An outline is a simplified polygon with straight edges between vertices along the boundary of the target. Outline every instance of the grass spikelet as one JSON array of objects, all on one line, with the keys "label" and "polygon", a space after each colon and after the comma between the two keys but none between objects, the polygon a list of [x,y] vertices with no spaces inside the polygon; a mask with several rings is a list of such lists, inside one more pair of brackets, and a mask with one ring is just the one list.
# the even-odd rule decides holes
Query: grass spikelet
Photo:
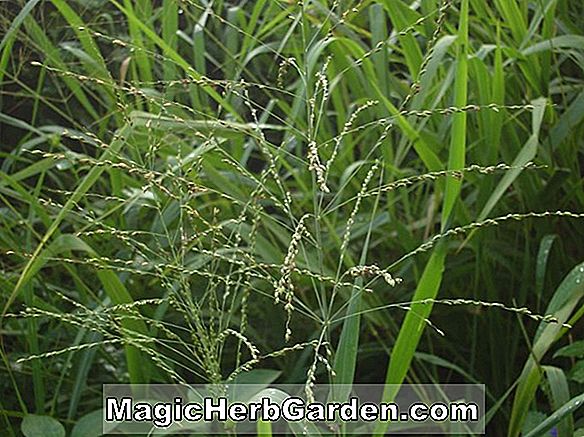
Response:
[{"label": "grass spikelet", "polygon": [[326,179],[325,175],[327,170],[326,166],[321,163],[318,153],[318,147],[315,141],[311,141],[308,145],[308,152],[307,156],[309,164],[308,169],[314,172],[318,186],[321,191],[329,194],[330,190],[326,184]]},{"label": "grass spikelet", "polygon": [[362,265],[352,267],[347,273],[353,277],[364,277],[379,276],[383,278],[386,283],[393,287],[402,282],[402,278],[394,278],[391,274],[375,265]]},{"label": "grass spikelet", "polygon": [[292,332],[290,328],[290,324],[292,313],[294,309],[293,303],[294,295],[294,286],[291,277],[296,268],[296,258],[300,249],[300,243],[307,230],[304,222],[309,216],[304,214],[298,222],[295,229],[290,242],[288,248],[284,261],[280,270],[280,278],[278,282],[275,286],[274,300],[277,305],[281,298],[284,302],[284,309],[287,315],[285,330],[285,341],[288,342],[290,340]]}]

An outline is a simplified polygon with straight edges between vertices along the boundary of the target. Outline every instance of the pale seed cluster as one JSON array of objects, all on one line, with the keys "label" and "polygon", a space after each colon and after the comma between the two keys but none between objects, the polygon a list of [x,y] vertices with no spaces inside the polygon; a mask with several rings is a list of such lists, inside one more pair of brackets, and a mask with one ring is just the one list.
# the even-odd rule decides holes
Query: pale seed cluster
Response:
[{"label": "pale seed cluster", "polygon": [[319,189],[323,192],[328,193],[331,191],[326,184],[325,174],[326,172],[326,166],[321,163],[318,153],[317,145],[315,141],[311,141],[308,146],[308,151],[309,171],[314,171]]},{"label": "pale seed cluster", "polygon": [[300,220],[291,239],[285,259],[280,271],[281,277],[276,286],[274,295],[275,303],[279,303],[281,295],[285,303],[284,308],[287,314],[285,340],[288,342],[291,336],[290,322],[292,312],[294,308],[292,303],[294,296],[294,286],[291,279],[291,275],[295,269],[295,260],[298,253],[303,235],[307,232],[304,222],[307,216],[305,214]]},{"label": "pale seed cluster", "polygon": [[374,264],[372,265],[364,265],[352,267],[348,272],[351,276],[356,277],[368,277],[381,276],[384,280],[388,284],[393,287],[398,284],[402,282],[402,278],[395,278],[388,272]]}]

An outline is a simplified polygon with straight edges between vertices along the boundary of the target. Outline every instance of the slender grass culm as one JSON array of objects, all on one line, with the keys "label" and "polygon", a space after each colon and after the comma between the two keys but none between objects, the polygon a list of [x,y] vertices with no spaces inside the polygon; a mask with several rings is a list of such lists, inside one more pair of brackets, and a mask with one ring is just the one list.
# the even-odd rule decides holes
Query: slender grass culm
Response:
[{"label": "slender grass culm", "polygon": [[[384,384],[383,401],[394,401],[402,384],[484,383],[486,435],[584,437],[584,344],[581,319],[584,314],[584,10],[579,2],[564,0],[374,0],[209,1],[205,0],[9,0],[0,5],[0,436],[102,436],[102,385],[118,383],[235,384],[299,384],[311,400],[319,383],[338,385],[329,400],[346,402],[351,384]],[[290,424],[290,434],[348,435],[349,426],[322,430]],[[257,422],[257,436],[274,436],[278,429],[269,421]],[[378,422],[371,435],[385,435],[390,424]],[[226,422],[224,432],[236,436],[239,428]]]}]

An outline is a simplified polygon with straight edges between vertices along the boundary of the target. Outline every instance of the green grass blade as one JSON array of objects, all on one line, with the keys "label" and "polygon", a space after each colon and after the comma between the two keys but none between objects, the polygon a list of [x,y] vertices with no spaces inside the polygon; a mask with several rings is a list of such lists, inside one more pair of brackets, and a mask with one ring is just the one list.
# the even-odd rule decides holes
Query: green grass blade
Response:
[{"label": "green grass blade", "polygon": [[29,15],[34,7],[38,4],[40,0],[29,0],[25,5],[19,12],[12,22],[10,26],[2,38],[0,42],[0,50],[1,50],[10,43],[13,39],[20,26],[23,22],[25,18]]},{"label": "green grass blade", "polygon": [[29,0],[16,16],[0,42],[0,84],[3,80],[4,76],[11,52],[13,44],[15,40],[17,32],[24,20],[31,12],[40,0]]},{"label": "green grass blade", "polygon": [[257,436],[260,437],[272,437],[272,427],[271,422],[268,421],[258,420],[257,425]]},{"label": "green grass blade", "polygon": [[[387,39],[387,15],[382,5],[378,4],[374,4],[369,7],[369,17],[371,24],[372,42],[372,47]],[[384,95],[389,96],[390,94],[390,83],[388,78],[389,74],[387,67],[388,63],[388,56],[386,51],[382,51],[372,56],[372,60],[375,66],[376,74],[376,78]]]},{"label": "green grass blade", "polygon": [[[457,43],[457,64],[454,95],[454,106],[459,107],[464,107],[467,103],[468,50],[468,0],[462,2],[461,10]],[[467,115],[464,111],[453,115],[448,164],[448,170],[459,170],[463,168],[465,164]],[[441,226],[443,232],[448,226],[449,220],[456,201],[459,196],[462,180],[450,176],[447,178],[443,203]]]},{"label": "green grass blade", "polygon": [[[402,384],[406,376],[427,320],[432,308],[431,304],[415,303],[407,313],[392,351],[386,376],[385,384]],[[428,298],[432,299],[436,297],[442,280],[446,251],[446,245],[440,242],[432,253],[416,289],[412,301],[419,301]],[[382,402],[390,402],[394,400],[398,390],[394,387],[384,389]],[[378,421],[375,427],[374,436],[384,435],[388,425]]]},{"label": "green grass blade", "polygon": [[[396,342],[392,351],[386,376],[385,384],[401,384],[406,376],[426,323],[432,309],[432,304],[414,304],[408,312],[399,332]],[[412,300],[417,301],[429,298],[435,298],[442,282],[447,246],[443,243],[439,243],[434,249],[421,277]],[[465,106],[467,98],[467,69],[468,21],[468,0],[464,0],[462,4],[459,26],[457,60],[457,74],[455,88],[455,106]],[[455,114],[452,127],[449,164],[450,170],[463,168],[465,159],[466,141],[466,113]],[[442,227],[444,228],[449,218],[460,189],[460,182],[450,179],[447,182],[442,215]],[[383,401],[388,402],[394,400],[397,393],[397,389],[384,389]],[[379,436],[385,433],[386,425],[378,422],[375,428],[375,435]]]},{"label": "green grass blade", "polygon": [[551,250],[554,243],[557,240],[558,236],[557,234],[552,234],[550,235],[546,235],[541,241],[540,246],[538,251],[536,268],[535,285],[535,293],[539,300],[543,294],[548,261]]},{"label": "green grass blade", "polygon": [[[570,392],[567,378],[563,370],[559,368],[551,366],[543,366],[548,383],[550,402],[553,411],[559,410],[564,405],[570,401]],[[558,437],[572,437],[574,434],[574,422],[572,414],[567,414],[564,418],[558,425]]]},{"label": "green grass blade", "polygon": [[527,434],[524,437],[538,437],[546,434],[550,429],[563,420],[566,416],[570,415],[584,405],[584,393],[573,398]]},{"label": "green grass blade", "polygon": [[[125,14],[128,19],[128,26],[132,43],[136,48],[136,52],[133,57],[138,68],[140,80],[148,83],[152,82],[154,78],[150,58],[147,52],[148,48],[145,43],[143,37],[143,33],[145,29],[151,31],[149,27],[139,18],[138,18],[134,8],[133,2],[128,0],[124,0],[124,7],[122,7],[117,3],[115,3]],[[164,40],[157,36],[162,42]]]},{"label": "green grass blade", "polygon": [[[567,330],[560,325],[570,320],[572,324],[577,321],[569,318],[584,295],[584,263],[573,268],[571,272],[566,276],[556,291],[545,313],[553,315],[559,322],[552,324],[541,323],[537,331],[533,348],[520,376],[513,404],[507,437],[517,437],[520,433],[532,401],[541,380],[541,373],[539,369],[539,362],[545,354],[551,347]],[[581,311],[577,314],[582,315]]]},{"label": "green grass blade", "polygon": [[[346,385],[345,391],[341,393],[338,389],[334,392],[332,401],[341,402],[345,402],[350,394],[349,386],[353,384],[355,375],[360,334],[362,297],[363,289],[363,278],[357,278],[352,289],[350,297],[350,302],[347,308],[347,317],[344,321],[337,349],[333,368],[335,373],[334,382],[336,384]],[[367,256],[372,236],[374,220],[377,211],[379,200],[379,195],[372,210],[370,216],[369,224],[359,261],[359,265],[365,265],[367,261]]]},{"label": "green grass blade", "polygon": [[539,142],[539,134],[546,105],[546,98],[541,98],[533,101],[534,109],[533,114],[532,131],[531,135],[518,154],[512,164],[514,168],[506,172],[477,217],[478,221],[484,220],[500,200],[504,193],[520,174],[523,170],[522,166],[533,160],[536,155]]},{"label": "green grass blade", "polygon": [[203,120],[181,119],[177,117],[167,117],[139,111],[133,111],[130,115],[133,127],[146,127],[154,129],[176,129],[189,131],[190,130],[200,132],[206,134],[212,134],[226,138],[236,138],[245,135],[253,135],[259,129],[264,130],[281,131],[286,130],[286,126],[265,124],[256,125],[255,123],[241,123],[229,121],[215,120]]},{"label": "green grass blade", "polygon": [[[175,0],[164,0],[162,7],[162,37],[169,47],[176,51],[178,39],[177,40],[178,20],[178,2]],[[170,60],[165,60],[163,67],[163,79],[166,81],[170,81],[176,79],[176,65]]]},{"label": "green grass blade", "polygon": [[[111,79],[110,75],[102,55],[97,45],[91,36],[83,21],[65,1],[61,0],[51,0],[54,5],[60,12],[67,21],[75,33],[79,40],[83,49],[95,63],[92,68],[87,72],[99,78],[104,79]],[[98,71],[95,70],[95,65],[98,65]]]}]

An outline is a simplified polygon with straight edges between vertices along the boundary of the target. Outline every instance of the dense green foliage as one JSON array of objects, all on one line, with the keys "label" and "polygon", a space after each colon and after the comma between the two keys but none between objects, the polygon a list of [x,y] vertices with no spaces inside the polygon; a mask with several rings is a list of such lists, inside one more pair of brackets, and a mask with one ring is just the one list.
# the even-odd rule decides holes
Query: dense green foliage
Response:
[{"label": "dense green foliage", "polygon": [[254,368],[277,369],[280,383],[478,382],[486,384],[489,435],[517,436],[524,431],[572,436],[584,423],[582,412],[565,406],[584,390],[584,346],[581,340],[584,290],[584,7],[570,0],[419,0],[339,1],[75,0],[15,0],[0,3],[0,336],[0,434],[35,435],[36,429],[87,435],[101,406],[101,385],[110,382],[221,382]]}]

